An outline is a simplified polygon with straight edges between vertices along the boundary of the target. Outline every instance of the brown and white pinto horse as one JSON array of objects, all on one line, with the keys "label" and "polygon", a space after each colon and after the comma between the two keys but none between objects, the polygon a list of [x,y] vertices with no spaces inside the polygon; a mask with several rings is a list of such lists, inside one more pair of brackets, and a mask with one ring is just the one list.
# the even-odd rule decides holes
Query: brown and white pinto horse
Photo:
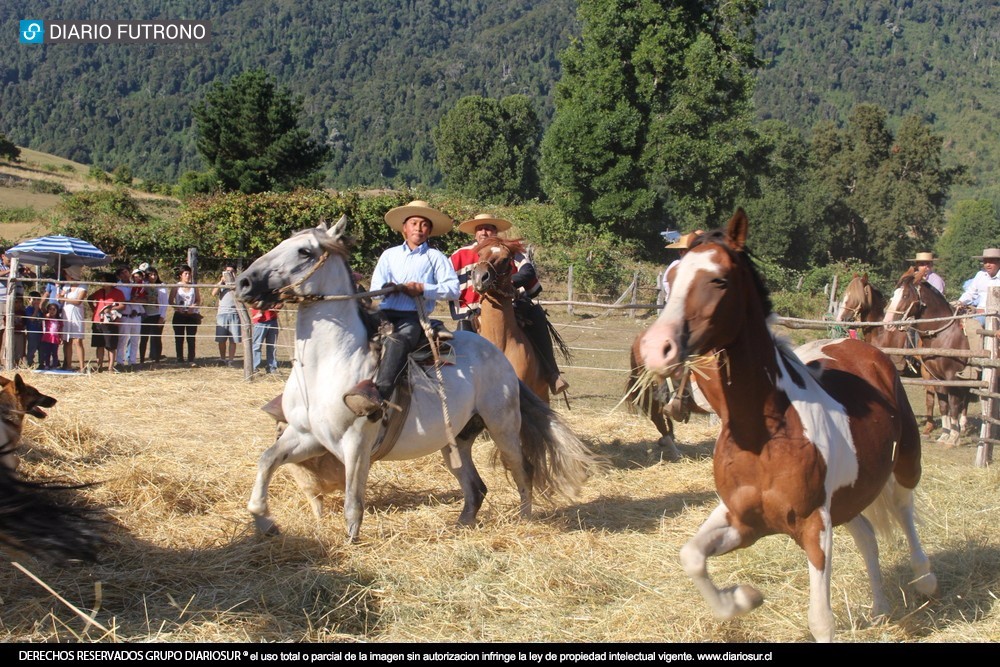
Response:
[{"label": "brown and white pinto horse", "polygon": [[[910,319],[926,319],[945,318],[956,314],[947,300],[936,288],[922,280],[917,281],[912,267],[899,280],[887,307],[884,321],[889,322]],[[945,442],[950,446],[957,446],[966,425],[970,391],[969,387],[952,387],[936,386],[935,389],[942,418],[942,434],[938,441]],[[918,322],[907,325],[919,335],[919,348],[957,349],[967,350],[971,347],[960,320],[936,322]],[[962,358],[931,356],[923,356],[921,368],[924,378],[935,380],[953,380],[962,379],[959,375],[967,366],[967,360]]]},{"label": "brown and white pinto horse", "polygon": [[513,367],[519,379],[548,405],[550,401],[550,387],[544,367],[532,342],[517,321],[513,303],[517,293],[512,280],[515,271],[514,254],[525,253],[522,241],[489,237],[478,245],[479,262],[473,267],[470,276],[471,284],[480,296],[479,334],[491,342],[503,352]]},{"label": "brown and white pinto horse", "polygon": [[889,606],[883,592],[873,521],[890,513],[906,532],[916,588],[925,595],[935,593],[938,584],[919,542],[914,524],[913,491],[921,476],[920,436],[898,374],[888,357],[872,345],[851,338],[807,344],[797,355],[774,337],[766,321],[772,311],[769,296],[745,249],[748,220],[740,208],[724,229],[700,236],[682,260],[664,312],[642,340],[643,359],[649,369],[663,374],[699,355],[713,355],[714,363],[699,366],[708,377],[698,383],[723,423],[714,451],[714,477],[721,502],[680,553],[681,563],[718,618],[728,619],[761,605],[764,596],[749,584],[719,590],[708,576],[706,558],[749,546],[762,537],[781,533],[789,535],[806,553],[810,577],[809,627],[817,641],[831,641],[835,633],[830,591],[834,526],[846,524],[865,561],[872,589],[874,615],[886,614]]}]

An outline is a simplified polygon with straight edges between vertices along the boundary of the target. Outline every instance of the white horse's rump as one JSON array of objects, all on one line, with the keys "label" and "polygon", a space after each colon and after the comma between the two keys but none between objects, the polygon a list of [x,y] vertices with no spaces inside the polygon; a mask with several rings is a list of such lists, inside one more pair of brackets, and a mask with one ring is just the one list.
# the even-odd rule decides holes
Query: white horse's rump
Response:
[{"label": "white horse's rump", "polygon": [[[267,489],[273,472],[282,464],[308,461],[329,452],[343,465],[345,497],[344,504],[349,540],[357,541],[363,514],[365,487],[378,424],[355,416],[343,402],[343,395],[361,379],[371,377],[374,369],[366,331],[353,296],[354,282],[346,260],[345,217],[329,230],[325,225],[296,234],[253,263],[237,280],[238,298],[263,308],[285,299],[301,300],[297,319],[294,364],[283,393],[282,410],[288,425],[275,443],[260,456],[256,480],[248,506],[260,530],[271,533],[277,529],[268,514]],[[483,338],[466,332],[456,332],[452,344],[456,351],[456,364],[442,368],[446,401],[457,446],[450,447],[442,405],[432,379],[416,383],[408,416],[397,444],[385,458],[392,460],[410,459],[442,451],[446,464],[461,484],[465,503],[459,521],[464,524],[473,523],[487,490],[473,464],[470,448],[483,428],[488,431],[520,494],[522,516],[530,515],[533,489],[574,497],[595,458],[549,408],[537,409],[502,352]],[[312,474],[322,474],[324,467],[315,466]]]}]

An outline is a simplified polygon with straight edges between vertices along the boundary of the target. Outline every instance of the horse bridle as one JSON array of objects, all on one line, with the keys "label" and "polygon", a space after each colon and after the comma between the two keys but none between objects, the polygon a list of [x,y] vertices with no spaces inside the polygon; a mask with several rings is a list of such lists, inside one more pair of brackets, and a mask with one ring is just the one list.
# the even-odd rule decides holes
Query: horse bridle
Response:
[{"label": "horse bridle", "polygon": [[[905,311],[888,311],[896,314],[901,314],[900,321],[919,319],[927,305],[922,298],[922,283],[910,282],[910,288],[916,292],[917,299],[910,304]],[[951,320],[939,328],[928,331],[923,330],[908,323],[906,328],[915,332],[922,338],[933,338],[946,330],[956,322],[956,320]],[[909,316],[913,312],[912,318]]]},{"label": "horse bridle", "polygon": [[502,279],[510,278],[514,264],[514,260],[512,254],[503,261],[507,270],[502,272],[497,269],[496,265],[486,260],[480,260],[476,265],[476,269],[485,264],[486,275],[490,278],[490,287],[485,294],[493,293],[501,297],[513,298],[516,292],[511,281]]}]

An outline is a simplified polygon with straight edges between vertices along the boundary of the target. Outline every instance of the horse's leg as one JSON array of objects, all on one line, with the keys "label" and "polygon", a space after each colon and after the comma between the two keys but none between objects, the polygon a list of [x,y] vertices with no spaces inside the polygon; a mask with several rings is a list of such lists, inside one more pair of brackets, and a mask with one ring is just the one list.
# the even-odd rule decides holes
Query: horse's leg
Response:
[{"label": "horse's leg", "polygon": [[[829,509],[824,507],[813,515],[819,523],[816,530],[817,544],[813,545],[819,549],[821,553],[811,553],[806,544],[803,548],[806,550],[810,580],[810,600],[808,614],[809,627],[816,641],[828,643],[833,641],[835,623],[831,603],[831,594],[833,530]],[[818,567],[814,562],[814,557],[822,556],[823,568]]]},{"label": "horse's leg", "polygon": [[472,457],[472,445],[476,436],[469,438],[463,438],[459,435],[456,439],[458,447],[459,465],[454,466],[450,452],[452,448],[446,447],[441,450],[446,466],[458,480],[462,489],[464,500],[463,508],[458,521],[459,525],[470,526],[475,524],[477,516],[487,492],[487,487],[475,467]]},{"label": "horse's leg", "polygon": [[937,399],[936,393],[933,387],[930,387],[925,390],[925,410],[926,420],[923,432],[926,435],[930,435],[934,428],[934,405]]},{"label": "horse's leg", "polygon": [[683,568],[708,603],[716,617],[721,620],[726,620],[752,610],[762,604],[764,597],[758,590],[748,585],[741,585],[721,590],[714,585],[707,572],[707,558],[727,553],[744,545],[744,536],[728,521],[729,511],[725,504],[720,503],[702,525],[694,537],[681,548],[680,559]]},{"label": "horse's leg", "polygon": [[941,391],[937,393],[939,408],[941,416],[942,430],[937,442],[947,442],[950,437],[952,427],[958,424],[952,424],[951,413],[949,406],[949,398],[947,392]]},{"label": "horse's leg", "polygon": [[913,491],[899,484],[895,479],[891,479],[886,490],[888,505],[893,516],[904,532],[909,546],[911,567],[914,575],[913,585],[921,593],[926,596],[935,596],[938,591],[938,585],[936,577],[931,570],[930,561],[923,549],[916,530],[914,512]]},{"label": "horse's leg", "polygon": [[960,422],[963,402],[960,393],[952,389],[946,394],[947,398],[947,406],[950,417],[951,425],[951,431],[949,436],[946,441],[946,446],[950,448],[959,446],[961,437]]},{"label": "horse's leg", "polygon": [[344,434],[341,440],[341,445],[344,456],[345,480],[344,503],[344,512],[347,525],[348,544],[358,543],[364,511],[364,496],[371,462],[370,455],[370,449],[365,443],[360,429],[353,427]]},{"label": "horse's leg", "polygon": [[[519,406],[517,401],[485,403],[476,407],[488,432],[498,451],[502,462],[511,475],[518,491],[520,502],[520,513],[523,518],[530,518],[532,509],[532,480],[528,470],[526,453],[522,448],[527,444],[522,441],[521,433],[524,405]],[[547,410],[542,401],[533,392],[530,396]]]},{"label": "horse's leg", "polygon": [[884,587],[879,560],[879,551],[874,529],[869,521],[863,515],[859,515],[845,524],[863,557],[870,582],[872,594],[872,601],[871,614],[873,621],[882,618],[888,613],[889,607],[884,592]]},{"label": "horse's leg", "polygon": [[287,428],[270,448],[264,451],[258,459],[257,474],[247,507],[253,516],[257,530],[264,534],[274,535],[279,533],[277,526],[270,517],[267,499],[269,483],[276,469],[284,463],[299,462],[319,455],[326,451],[319,442],[310,437],[304,437],[292,428]]}]

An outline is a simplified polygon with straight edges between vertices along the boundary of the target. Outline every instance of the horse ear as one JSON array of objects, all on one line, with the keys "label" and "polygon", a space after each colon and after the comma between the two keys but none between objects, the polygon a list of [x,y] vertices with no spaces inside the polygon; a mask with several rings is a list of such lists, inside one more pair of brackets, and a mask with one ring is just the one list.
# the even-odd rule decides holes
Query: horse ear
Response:
[{"label": "horse ear", "polygon": [[317,229],[321,231],[326,232],[328,228],[327,225],[325,218],[321,218],[316,228]]},{"label": "horse ear", "polygon": [[346,214],[343,214],[340,218],[327,232],[328,235],[335,240],[339,240],[345,234],[348,222]]},{"label": "horse ear", "polygon": [[740,251],[744,250],[747,236],[748,224],[748,219],[743,208],[739,207],[736,211],[728,223],[727,228],[727,235],[731,246],[735,251]]}]

